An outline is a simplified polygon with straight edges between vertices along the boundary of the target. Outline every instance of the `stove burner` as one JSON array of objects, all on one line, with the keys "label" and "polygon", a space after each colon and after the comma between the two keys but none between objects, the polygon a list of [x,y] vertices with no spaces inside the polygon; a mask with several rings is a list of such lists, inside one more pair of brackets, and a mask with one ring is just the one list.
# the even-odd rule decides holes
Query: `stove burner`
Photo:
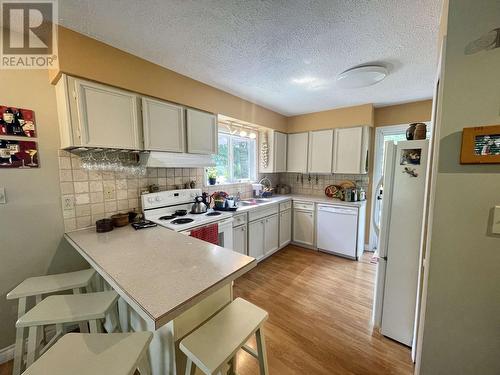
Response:
[{"label": "stove burner", "polygon": [[207,216],[216,216],[221,215],[221,213],[216,211],[212,211],[214,212],[210,212],[205,215]]},{"label": "stove burner", "polygon": [[190,223],[194,221],[194,219],[188,218],[180,218],[172,221],[171,224],[175,224],[178,225]]},{"label": "stove burner", "polygon": [[173,219],[177,216],[175,215],[164,215],[166,216],[162,216],[158,219],[161,220],[168,220]]}]

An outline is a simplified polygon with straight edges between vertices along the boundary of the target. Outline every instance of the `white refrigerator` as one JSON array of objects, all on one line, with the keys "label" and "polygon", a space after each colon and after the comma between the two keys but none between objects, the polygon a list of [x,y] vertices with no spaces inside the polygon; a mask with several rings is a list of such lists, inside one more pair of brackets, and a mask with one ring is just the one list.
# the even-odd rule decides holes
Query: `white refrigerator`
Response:
[{"label": "white refrigerator", "polygon": [[414,331],[416,308],[423,219],[424,212],[429,140],[417,140],[415,141],[402,141],[395,144],[391,141],[385,143],[382,206],[378,247],[379,257],[377,268],[373,317],[374,325],[379,328],[383,335],[411,347]]}]

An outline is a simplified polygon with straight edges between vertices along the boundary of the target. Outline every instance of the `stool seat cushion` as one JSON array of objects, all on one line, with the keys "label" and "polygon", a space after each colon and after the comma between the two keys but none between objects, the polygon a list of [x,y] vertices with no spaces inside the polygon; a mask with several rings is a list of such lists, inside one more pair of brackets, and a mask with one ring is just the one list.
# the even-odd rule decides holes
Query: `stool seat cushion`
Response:
[{"label": "stool seat cushion", "polygon": [[152,332],[139,332],[135,333],[91,334],[83,334],[71,333],[64,336],[25,371],[22,375],[94,375],[98,374],[113,375],[130,375],[134,373],[138,362],[147,349],[152,338]]},{"label": "stool seat cushion", "polygon": [[214,373],[220,366],[234,356],[234,355],[248,340],[263,323],[268,318],[268,313],[264,310],[241,298],[237,298],[212,318],[181,341],[180,348],[193,362],[199,368],[206,374]]},{"label": "stool seat cushion", "polygon": [[104,318],[106,313],[118,299],[118,294],[113,291],[106,291],[106,292],[72,295],[55,295],[47,297],[21,317],[16,321],[16,327],[23,327],[63,323],[77,322]]},{"label": "stool seat cushion", "polygon": [[95,270],[90,269],[80,271],[35,277],[28,278],[7,294],[7,299],[13,299],[51,293],[83,287],[87,286],[92,278],[95,274]]}]

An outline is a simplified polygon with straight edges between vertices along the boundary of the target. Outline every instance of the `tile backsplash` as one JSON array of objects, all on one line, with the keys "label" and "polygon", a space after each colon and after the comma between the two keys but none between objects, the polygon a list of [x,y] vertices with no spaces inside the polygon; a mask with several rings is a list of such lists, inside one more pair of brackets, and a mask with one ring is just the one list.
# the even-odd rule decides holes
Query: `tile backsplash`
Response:
[{"label": "tile backsplash", "polygon": [[354,181],[359,186],[363,187],[367,192],[369,183],[369,179],[368,175],[342,174],[319,175],[313,174],[286,173],[281,173],[279,178],[280,184],[286,184],[290,186],[293,194],[313,195],[318,196],[323,196],[326,186],[334,184],[338,184],[343,181],[348,180]]},{"label": "tile backsplash", "polygon": [[148,168],[146,176],[142,177],[129,176],[125,174],[116,172],[106,172],[88,171],[81,168],[81,161],[79,156],[62,150],[59,153],[59,163],[61,196],[65,229],[67,231],[89,227],[95,225],[95,221],[110,216],[119,212],[127,212],[133,210],[141,213],[140,195],[142,191],[147,190],[148,186],[154,184],[158,185],[160,190],[183,189],[185,184],[195,180],[195,188],[200,188],[210,193],[223,190],[232,195],[239,193],[243,199],[251,197],[252,193],[251,184],[245,183],[220,186],[203,186],[204,176],[204,168]]}]

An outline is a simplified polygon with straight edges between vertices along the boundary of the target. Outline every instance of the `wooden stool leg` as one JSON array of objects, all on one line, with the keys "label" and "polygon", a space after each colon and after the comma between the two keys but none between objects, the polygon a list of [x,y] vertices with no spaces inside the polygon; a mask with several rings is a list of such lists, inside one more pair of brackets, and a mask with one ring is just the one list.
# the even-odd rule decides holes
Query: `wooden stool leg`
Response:
[{"label": "wooden stool leg", "polygon": [[27,362],[26,367],[28,367],[34,363],[38,356],[38,337],[39,327],[37,326],[31,326],[29,329],[28,343],[27,352]]},{"label": "wooden stool leg", "polygon": [[259,365],[260,371],[260,375],[268,375],[267,352],[266,354],[265,340],[264,333],[262,327],[256,331],[256,340],[257,344]]},{"label": "wooden stool leg", "polygon": [[148,352],[146,351],[143,355],[138,364],[137,370],[138,368],[140,375],[151,375],[151,370],[149,361],[148,356]]},{"label": "wooden stool leg", "polygon": [[185,375],[194,375],[196,370],[196,366],[195,366],[190,358],[187,358],[186,368]]},{"label": "wooden stool leg", "polygon": [[[26,328],[16,328],[16,336],[14,356],[13,375],[20,375],[23,366],[23,357],[25,349],[25,334]],[[26,297],[21,297],[18,302],[18,318],[24,315],[26,311]]]},{"label": "wooden stool leg", "polygon": [[[79,322],[79,327],[80,333],[89,333],[89,331],[88,326],[86,322],[81,322],[80,324]],[[79,288],[74,288],[73,290],[73,294],[81,294],[81,289]]]},{"label": "wooden stool leg", "polygon": [[102,328],[100,320],[91,320],[90,322],[89,320],[90,332],[91,333],[102,333]]}]

